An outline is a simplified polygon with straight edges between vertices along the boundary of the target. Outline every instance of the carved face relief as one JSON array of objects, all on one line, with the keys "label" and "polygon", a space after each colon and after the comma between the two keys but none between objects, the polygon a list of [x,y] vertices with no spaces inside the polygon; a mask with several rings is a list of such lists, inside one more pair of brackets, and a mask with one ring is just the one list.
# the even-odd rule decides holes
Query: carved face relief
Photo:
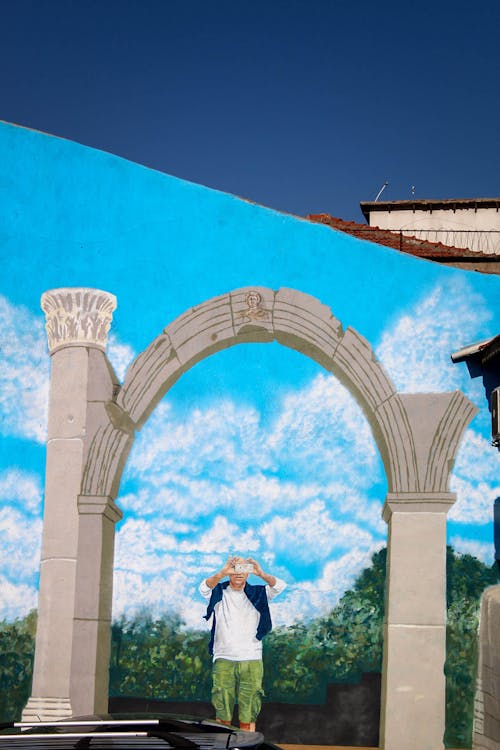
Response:
[{"label": "carved face relief", "polygon": [[260,293],[252,289],[246,296],[245,301],[247,305],[247,310],[241,314],[241,317],[250,321],[257,320],[269,320],[269,312],[262,304],[262,297]]}]

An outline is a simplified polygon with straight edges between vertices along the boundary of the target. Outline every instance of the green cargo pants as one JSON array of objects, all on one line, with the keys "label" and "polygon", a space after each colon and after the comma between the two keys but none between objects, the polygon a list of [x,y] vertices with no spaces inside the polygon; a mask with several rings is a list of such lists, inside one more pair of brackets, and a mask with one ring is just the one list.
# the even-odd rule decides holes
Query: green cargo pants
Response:
[{"label": "green cargo pants", "polygon": [[224,659],[216,659],[213,665],[213,676],[212,703],[216,712],[216,718],[223,721],[232,721],[235,702],[237,701],[240,722],[247,723],[255,722],[257,717],[260,712],[263,692],[262,688],[263,670],[262,660],[240,661],[232,661]]}]

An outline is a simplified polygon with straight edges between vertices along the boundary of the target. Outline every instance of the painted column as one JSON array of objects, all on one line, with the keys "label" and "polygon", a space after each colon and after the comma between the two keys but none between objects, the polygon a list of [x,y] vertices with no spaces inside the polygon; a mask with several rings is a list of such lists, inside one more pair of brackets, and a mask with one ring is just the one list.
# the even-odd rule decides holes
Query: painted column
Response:
[{"label": "painted column", "polygon": [[79,519],[78,499],[81,491],[82,474],[88,449],[88,421],[95,407],[93,403],[96,379],[111,399],[113,389],[113,376],[105,356],[107,337],[116,303],[115,296],[95,289],[70,288],[49,291],[42,296],[41,305],[45,313],[51,364],[44,514],[40,578],[38,617],[32,694],[23,713],[24,720],[42,720],[63,718],[73,714],[70,696],[72,651],[73,646]]},{"label": "painted column", "polygon": [[389,526],[385,625],[384,630],[384,658],[382,694],[381,737],[380,746],[386,750],[437,750],[444,747],[443,738],[445,723],[445,680],[444,667],[446,656],[446,514],[456,498],[453,493],[389,493],[382,514]]},{"label": "painted column", "polygon": [[111,615],[115,525],[122,517],[122,513],[110,497],[80,495],[78,499],[79,521],[78,556],[76,575],[76,588],[70,694],[73,715],[84,715],[108,712]]}]

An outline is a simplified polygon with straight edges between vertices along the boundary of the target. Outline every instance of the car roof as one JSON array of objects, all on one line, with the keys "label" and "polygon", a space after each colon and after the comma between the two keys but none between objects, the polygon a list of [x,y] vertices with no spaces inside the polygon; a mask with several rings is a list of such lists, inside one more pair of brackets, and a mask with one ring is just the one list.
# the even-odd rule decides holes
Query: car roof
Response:
[{"label": "car roof", "polygon": [[234,748],[273,748],[265,742],[261,732],[250,732],[222,725],[210,720],[176,715],[127,714],[78,717],[63,721],[27,722],[12,722],[0,725],[0,750],[82,750],[87,747],[91,750],[143,750],[183,748],[187,750],[230,750]]}]

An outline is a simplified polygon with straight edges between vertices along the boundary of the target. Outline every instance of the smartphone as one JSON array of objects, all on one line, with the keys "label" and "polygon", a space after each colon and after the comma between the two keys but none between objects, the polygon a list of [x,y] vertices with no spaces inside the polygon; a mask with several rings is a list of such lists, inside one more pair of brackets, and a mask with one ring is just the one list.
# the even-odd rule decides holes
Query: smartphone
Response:
[{"label": "smartphone", "polygon": [[235,563],[234,565],[234,569],[236,573],[253,573],[254,571],[254,567],[252,563]]}]

